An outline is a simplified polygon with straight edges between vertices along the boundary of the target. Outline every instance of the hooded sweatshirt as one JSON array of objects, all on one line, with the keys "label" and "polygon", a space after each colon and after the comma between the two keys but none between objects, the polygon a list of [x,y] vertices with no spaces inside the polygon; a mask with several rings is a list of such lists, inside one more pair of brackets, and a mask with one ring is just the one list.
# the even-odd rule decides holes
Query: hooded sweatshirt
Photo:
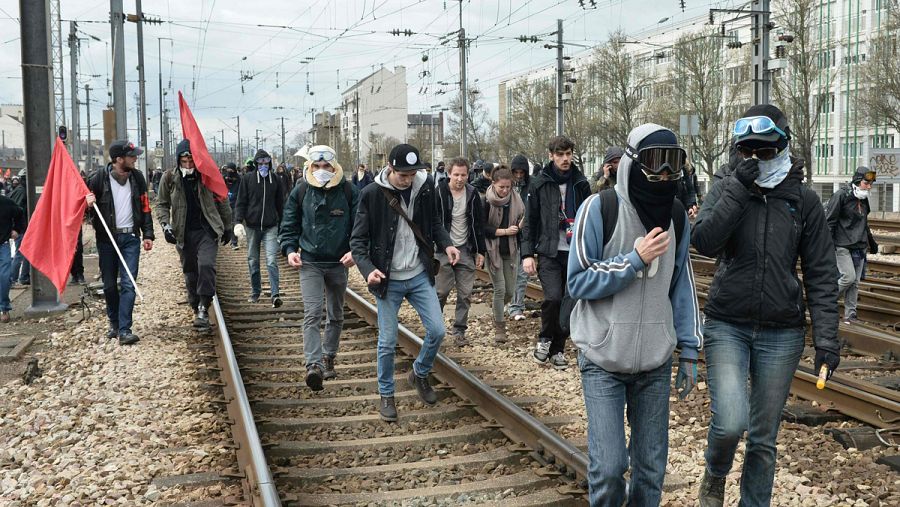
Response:
[{"label": "hooded sweatshirt", "polygon": [[[610,372],[623,373],[638,373],[654,369],[667,362],[677,344],[681,349],[681,357],[696,359],[703,343],[697,298],[689,255],[690,227],[686,225],[680,241],[675,241],[675,223],[670,222],[668,230],[671,239],[667,250],[647,266],[635,250],[646,230],[631,200],[630,189],[630,171],[635,170],[631,159],[623,157],[620,162],[615,190],[618,202],[618,218],[610,238],[604,243],[601,197],[598,193],[587,199],[577,213],[571,251],[568,262],[568,290],[572,298],[577,300],[570,319],[572,340],[589,361]],[[630,146],[640,146],[641,140],[664,127],[653,124],[645,124],[633,130],[628,139]]]},{"label": "hooded sweatshirt", "polygon": [[[417,256],[419,248],[414,234],[407,221],[401,218],[398,222],[393,255],[391,260],[390,277],[394,280],[408,280],[425,271],[425,267]],[[401,206],[409,219],[414,220],[413,215],[415,200],[427,179],[427,174],[423,171],[417,171],[412,185],[408,203],[404,197],[400,199]],[[389,182],[388,177],[389,171],[382,171],[375,177],[375,183],[394,192],[400,191]]]},{"label": "hooded sweatshirt", "polygon": [[868,247],[871,234],[867,218],[870,211],[870,206],[868,198],[862,199],[857,198],[853,191],[853,185],[858,186],[869,168],[861,167],[856,170],[849,185],[842,186],[840,190],[834,193],[826,205],[826,220],[835,246],[855,250],[864,250]]}]

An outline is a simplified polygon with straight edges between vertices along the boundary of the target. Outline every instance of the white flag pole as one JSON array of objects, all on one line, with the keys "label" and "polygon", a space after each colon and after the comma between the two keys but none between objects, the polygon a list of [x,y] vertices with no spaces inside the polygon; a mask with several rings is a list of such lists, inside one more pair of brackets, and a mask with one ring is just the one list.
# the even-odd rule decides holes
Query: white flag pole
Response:
[{"label": "white flag pole", "polygon": [[144,299],[128,266],[115,240],[96,203],[94,201],[93,206],[100,221],[109,237],[114,248],[137,294],[140,298],[142,303]]}]

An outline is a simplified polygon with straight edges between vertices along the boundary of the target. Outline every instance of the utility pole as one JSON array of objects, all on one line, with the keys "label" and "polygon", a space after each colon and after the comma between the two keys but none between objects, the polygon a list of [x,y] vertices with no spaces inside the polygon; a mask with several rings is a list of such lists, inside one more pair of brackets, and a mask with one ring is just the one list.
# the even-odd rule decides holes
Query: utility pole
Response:
[{"label": "utility pole", "polygon": [[91,135],[90,105],[90,88],[89,84],[85,84],[85,91],[86,97],[85,101],[87,126],[87,161],[85,167],[85,172],[90,175],[94,168],[93,161],[93,151]]},{"label": "utility pole", "polygon": [[55,66],[53,79],[54,83],[55,111],[56,127],[66,125],[65,100],[63,69],[62,37],[61,32],[60,0],[50,0],[51,12],[51,23],[52,43],[51,47],[52,55],[52,61],[51,65]]},{"label": "utility pole", "polygon": [[[48,1],[20,0],[21,69],[22,74],[24,115],[27,120],[24,125],[27,168],[27,190],[28,216],[32,216],[38,199],[45,183],[51,158],[55,129],[53,125],[55,121],[54,110],[51,102],[53,82],[49,43],[50,35]],[[63,312],[68,306],[60,303],[55,286],[39,271],[32,269],[32,305],[25,310],[25,315],[34,316]]]},{"label": "utility pole", "polygon": [[70,84],[71,106],[71,126],[70,133],[72,141],[72,152],[73,158],[77,166],[81,157],[80,142],[79,108],[77,79],[78,53],[77,22],[71,21],[68,41],[68,45],[70,53]]},{"label": "utility pole", "polygon": [[237,119],[237,130],[238,142],[237,146],[238,152],[238,157],[237,164],[243,164],[242,140],[240,130],[240,117],[238,114]]},{"label": "utility pole", "polygon": [[467,95],[466,60],[466,42],[465,31],[462,24],[463,23],[462,10],[463,0],[459,0],[459,18],[460,24],[458,45],[460,50],[460,71],[461,115],[461,136],[460,155],[467,158]]},{"label": "utility pole", "polygon": [[256,150],[258,153],[259,149],[259,137],[260,129],[255,129]]},{"label": "utility pole", "polygon": [[173,39],[167,38],[158,38],[158,53],[159,85],[159,98],[160,120],[160,140],[163,146],[163,161],[162,159],[163,170],[168,169],[168,146],[166,134],[164,108],[164,95],[162,81],[161,48],[161,40],[167,39],[171,41]]},{"label": "utility pole", "polygon": [[564,88],[564,69],[565,61],[563,57],[563,19],[557,19],[557,42],[556,46],[557,54],[557,75],[556,86],[557,90],[556,97],[556,134],[562,137],[564,130],[564,102],[563,98]]},{"label": "utility pole", "polygon": [[141,0],[136,0],[136,17],[137,31],[139,86],[140,131],[140,144],[145,149],[142,155],[145,175],[148,181],[150,181],[148,158],[147,121],[146,102],[144,51],[143,33],[144,17],[142,9]]},{"label": "utility pole", "polygon": [[753,49],[752,54],[753,105],[769,104],[771,78],[771,74],[768,68],[769,52],[769,40],[770,0],[753,0],[751,7]]},{"label": "utility pole", "polygon": [[111,12],[110,11],[111,36],[113,45],[112,52],[113,68],[112,72],[113,84],[113,105],[115,113],[117,139],[127,139],[127,105],[125,75],[124,28],[123,0],[110,0]]},{"label": "utility pole", "polygon": [[281,163],[286,163],[285,146],[285,136],[284,117],[281,117]]}]

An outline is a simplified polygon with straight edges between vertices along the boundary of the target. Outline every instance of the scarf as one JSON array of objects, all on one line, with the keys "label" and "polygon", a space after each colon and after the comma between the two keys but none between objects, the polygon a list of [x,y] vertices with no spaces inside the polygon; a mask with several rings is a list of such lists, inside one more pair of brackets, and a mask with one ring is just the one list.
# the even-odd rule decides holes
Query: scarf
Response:
[{"label": "scarf", "polygon": [[552,180],[558,185],[567,184],[564,202],[560,207],[560,211],[565,213],[566,218],[573,221],[576,213],[575,202],[575,193],[572,187],[572,177],[574,170],[574,165],[570,166],[569,170],[564,172],[559,170],[551,161],[550,171],[546,172]]},{"label": "scarf", "polygon": [[676,181],[658,182],[649,182],[639,167],[633,166],[629,172],[628,192],[631,203],[634,207],[643,225],[648,233],[657,226],[665,231],[669,229],[672,219],[672,212],[677,186]]},{"label": "scarf", "polygon": [[760,175],[755,181],[757,185],[763,188],[770,189],[774,188],[784,180],[788,174],[792,166],[792,162],[790,159],[790,149],[783,149],[774,159],[765,161],[761,160],[759,162]]},{"label": "scarf", "polygon": [[[489,186],[485,195],[486,201],[491,205],[488,212],[487,223],[495,228],[499,228],[502,221],[504,208],[509,206],[509,225],[520,225],[524,216],[524,203],[517,193],[511,190],[505,198],[499,198],[494,191],[493,186]],[[499,271],[502,267],[499,246],[501,238],[486,238],[487,253],[491,268],[495,271]],[[518,235],[512,235],[505,238],[508,242],[510,254],[514,259],[518,259]]]}]

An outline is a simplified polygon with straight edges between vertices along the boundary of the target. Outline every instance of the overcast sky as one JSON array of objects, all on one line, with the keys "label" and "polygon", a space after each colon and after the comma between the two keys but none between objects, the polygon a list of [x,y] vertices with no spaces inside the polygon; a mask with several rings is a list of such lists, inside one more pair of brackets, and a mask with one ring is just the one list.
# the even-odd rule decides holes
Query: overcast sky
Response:
[{"label": "overcast sky", "polygon": [[[241,135],[247,140],[260,128],[269,148],[280,145],[280,117],[284,116],[289,140],[311,126],[310,110],[334,109],[340,102],[340,92],[381,66],[405,65],[407,72],[409,113],[426,112],[431,105],[447,105],[458,86],[437,83],[458,81],[459,57],[454,39],[442,44],[459,26],[459,0],[143,0],[145,16],[162,19],[163,24],[147,24],[144,29],[148,112],[149,145],[159,138],[158,48],[161,48],[163,86],[182,91],[208,137],[224,128],[227,143],[236,143],[235,116],[241,115]],[[737,5],[739,1],[687,1],[684,13],[678,0],[619,1],[597,0],[595,9],[581,9],[578,0],[463,0],[463,24],[471,41],[467,80],[480,88],[494,116],[497,110],[497,85],[503,80],[527,70],[553,64],[556,50],[545,49],[542,44],[555,40],[556,18],[563,18],[568,55],[584,51],[579,45],[596,45],[621,26],[629,35],[708,13],[708,8]],[[69,51],[66,44],[70,20],[77,21],[81,43],[78,84],[84,101],[84,84],[90,84],[95,138],[101,136],[100,113],[107,103],[110,54],[109,0],[61,0],[67,109],[69,101]],[[0,103],[21,104],[20,49],[17,0],[0,0]],[[137,48],[135,23],[126,23],[126,58],[129,105],[128,124],[130,136],[136,139]],[[535,44],[516,41],[521,34],[545,39]],[[135,13],[135,1],[124,0],[125,13]],[[411,37],[391,35],[393,29],[414,31]],[[168,108],[177,110],[174,92],[168,98]]]}]

